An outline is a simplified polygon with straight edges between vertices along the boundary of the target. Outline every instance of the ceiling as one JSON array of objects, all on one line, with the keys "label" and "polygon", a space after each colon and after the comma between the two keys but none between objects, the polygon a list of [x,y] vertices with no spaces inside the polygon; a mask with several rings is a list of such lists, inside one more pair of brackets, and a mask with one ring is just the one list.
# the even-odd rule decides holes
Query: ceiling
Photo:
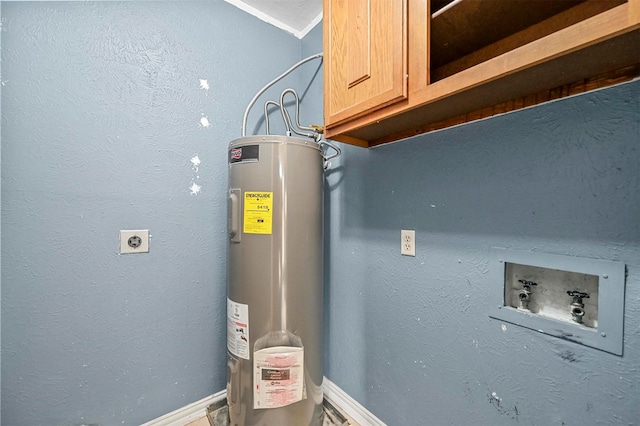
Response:
[{"label": "ceiling", "polygon": [[262,20],[286,31],[294,35],[299,38],[303,38],[322,18],[322,0],[224,0],[240,9],[257,17]]}]

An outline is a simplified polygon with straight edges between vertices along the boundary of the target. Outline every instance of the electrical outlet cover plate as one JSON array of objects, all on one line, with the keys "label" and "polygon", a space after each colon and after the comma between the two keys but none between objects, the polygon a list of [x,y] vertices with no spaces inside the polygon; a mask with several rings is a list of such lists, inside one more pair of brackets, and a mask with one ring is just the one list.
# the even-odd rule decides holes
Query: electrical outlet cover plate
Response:
[{"label": "electrical outlet cover plate", "polygon": [[407,256],[411,256],[416,257],[415,244],[416,244],[415,237],[415,230],[401,230],[401,255]]},{"label": "electrical outlet cover plate", "polygon": [[149,229],[145,230],[120,230],[120,254],[147,253],[149,252]]}]

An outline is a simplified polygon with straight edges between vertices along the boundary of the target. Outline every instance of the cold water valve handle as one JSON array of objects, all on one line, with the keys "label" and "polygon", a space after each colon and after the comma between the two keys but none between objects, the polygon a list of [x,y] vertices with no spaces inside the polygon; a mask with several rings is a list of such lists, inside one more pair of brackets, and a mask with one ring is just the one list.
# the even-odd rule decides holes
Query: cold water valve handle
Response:
[{"label": "cold water valve handle", "polygon": [[537,285],[537,283],[532,281],[526,280],[521,280],[523,279],[519,280],[518,281],[523,284],[523,287],[528,287],[530,291],[531,287]]},{"label": "cold water valve handle", "polygon": [[589,298],[589,294],[577,291],[567,291],[567,294],[573,298],[570,305],[570,309],[573,321],[580,324],[582,323],[583,317],[585,315],[584,306],[582,302],[582,298]]},{"label": "cold water valve handle", "polygon": [[569,296],[573,297],[573,302],[579,303],[583,303],[581,299],[585,298],[589,298],[589,294],[577,291],[566,291]]},{"label": "cold water valve handle", "polygon": [[519,282],[523,284],[523,288],[522,288],[519,293],[520,309],[528,309],[529,302],[531,301],[532,286],[538,285],[534,282],[529,280],[523,280],[519,280]]}]

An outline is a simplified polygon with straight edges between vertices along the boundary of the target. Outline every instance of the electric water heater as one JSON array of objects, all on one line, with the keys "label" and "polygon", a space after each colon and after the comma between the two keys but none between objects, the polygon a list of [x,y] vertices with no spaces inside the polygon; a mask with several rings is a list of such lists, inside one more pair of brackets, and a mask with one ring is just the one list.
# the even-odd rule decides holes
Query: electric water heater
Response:
[{"label": "electric water heater", "polygon": [[313,140],[287,136],[262,135],[242,137],[229,143],[228,254],[227,345],[228,352],[227,399],[231,426],[316,426],[322,424],[323,382],[322,361],[323,235],[322,228],[323,206],[323,154],[320,144]]}]

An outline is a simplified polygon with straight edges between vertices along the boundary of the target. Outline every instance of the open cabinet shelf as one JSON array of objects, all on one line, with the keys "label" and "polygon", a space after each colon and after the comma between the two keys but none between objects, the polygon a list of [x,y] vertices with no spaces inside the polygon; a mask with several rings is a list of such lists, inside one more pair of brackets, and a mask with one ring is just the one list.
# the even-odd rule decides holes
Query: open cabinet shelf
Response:
[{"label": "open cabinet shelf", "polygon": [[624,0],[591,1],[581,0],[521,0],[517,1],[489,0],[475,1],[471,0],[450,2],[450,7],[431,14],[430,58],[431,64],[431,82],[438,81],[449,76],[568,27],[624,3]]},{"label": "open cabinet shelf", "polygon": [[[330,25],[336,17],[325,13],[325,118],[328,138],[363,146],[372,146],[556,98],[625,81],[640,75],[640,0],[483,0],[433,1],[425,0],[405,0],[402,24],[377,23],[378,33],[386,31],[401,35],[406,50],[404,87],[407,96],[398,96],[390,102],[377,104],[372,102],[355,114],[332,110],[330,100],[343,95],[346,100],[352,87],[337,85],[332,66],[341,61],[345,43],[361,43],[364,49],[376,50],[376,44],[368,37],[342,39],[342,49],[336,49],[335,41],[341,37],[341,26]],[[371,63],[360,68],[376,73],[376,64],[370,61],[376,54],[360,55]],[[325,12],[331,12],[330,4],[336,0],[325,0]],[[370,6],[382,0],[358,0]],[[384,75],[376,75],[382,81],[386,81]]]}]

